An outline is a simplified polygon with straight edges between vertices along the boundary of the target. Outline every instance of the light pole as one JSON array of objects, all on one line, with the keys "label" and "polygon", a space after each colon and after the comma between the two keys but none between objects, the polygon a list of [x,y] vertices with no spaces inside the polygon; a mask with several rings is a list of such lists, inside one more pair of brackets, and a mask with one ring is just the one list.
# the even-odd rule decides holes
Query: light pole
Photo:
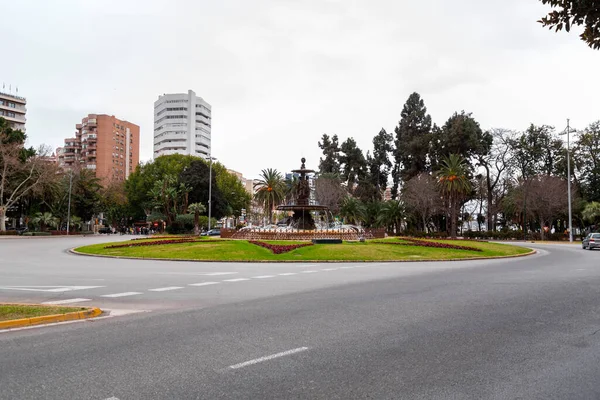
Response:
[{"label": "light pole", "polygon": [[[212,155],[209,155],[209,189],[208,210],[208,229],[210,232],[211,226],[211,218],[212,188],[212,164],[213,158]],[[217,159],[215,158],[214,158],[215,161]]]},{"label": "light pole", "polygon": [[66,230],[68,236],[69,234],[70,219],[71,203],[72,181],[73,177],[73,172],[71,168],[70,173],[69,193],[68,204],[68,210],[67,225]]},{"label": "light pole", "polygon": [[570,125],[570,121],[571,120],[567,119],[567,126],[565,130],[561,135],[567,135],[567,157],[568,179],[568,202],[569,236],[569,240],[572,244],[573,241],[572,222],[572,216],[571,193],[571,181],[570,158],[570,132],[576,132],[576,130],[571,130]]}]

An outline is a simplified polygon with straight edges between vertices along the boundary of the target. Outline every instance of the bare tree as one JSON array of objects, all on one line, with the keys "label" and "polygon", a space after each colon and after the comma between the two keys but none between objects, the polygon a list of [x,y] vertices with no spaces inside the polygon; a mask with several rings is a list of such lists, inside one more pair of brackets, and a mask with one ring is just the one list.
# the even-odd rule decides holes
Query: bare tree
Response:
[{"label": "bare tree", "polygon": [[495,229],[495,217],[500,207],[501,199],[496,196],[498,185],[511,171],[511,140],[513,140],[516,134],[512,131],[504,129],[492,129],[490,132],[493,138],[493,142],[491,150],[488,154],[482,155],[478,157],[478,164],[486,170],[484,174],[486,184],[485,189],[487,206],[486,209],[487,230],[491,231]]},{"label": "bare tree", "polygon": [[424,232],[427,232],[427,227],[429,220],[441,207],[442,199],[437,182],[432,176],[427,173],[421,173],[408,181],[404,186],[401,196],[401,198],[409,209],[415,213],[420,219],[420,225]]},{"label": "bare tree", "polygon": [[527,206],[537,218],[541,227],[541,239],[544,240],[544,226],[552,222],[552,219],[566,212],[568,207],[567,184],[565,180],[554,176],[542,175],[538,175],[531,178],[527,183],[528,201]]},{"label": "bare tree", "polygon": [[0,231],[6,231],[6,215],[8,210],[19,202],[24,197],[40,192],[44,186],[56,179],[56,166],[48,161],[47,156],[49,148],[41,146],[35,155],[24,160],[23,153],[23,146],[19,143],[2,143],[0,146]]},{"label": "bare tree", "polygon": [[346,188],[342,185],[341,180],[336,174],[321,174],[315,181],[315,195],[316,199],[320,205],[327,206],[333,214],[338,214],[340,209],[340,203],[348,194]]}]

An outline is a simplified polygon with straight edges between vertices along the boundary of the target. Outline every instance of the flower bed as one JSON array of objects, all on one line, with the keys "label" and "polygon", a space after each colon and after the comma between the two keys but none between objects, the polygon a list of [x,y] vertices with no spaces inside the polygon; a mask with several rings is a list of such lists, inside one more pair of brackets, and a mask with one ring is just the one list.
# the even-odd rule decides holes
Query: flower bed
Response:
[{"label": "flower bed", "polygon": [[179,238],[177,239],[158,240],[147,242],[138,242],[132,241],[132,243],[119,244],[115,245],[105,246],[104,249],[110,249],[130,247],[149,246],[162,245],[171,244],[188,243],[195,242],[195,239],[187,238]]},{"label": "flower bed", "polygon": [[279,245],[271,244],[264,242],[251,240],[249,243],[271,250],[275,254],[280,254],[288,252],[296,249],[314,245],[311,243],[298,244],[290,245]]},{"label": "flower bed", "polygon": [[189,235],[185,235],[187,236],[157,236],[143,237],[130,239],[133,240],[154,240],[175,239],[188,239],[197,238],[197,236]]},{"label": "flower bed", "polygon": [[433,242],[420,239],[409,238],[405,237],[402,237],[398,239],[409,242],[407,243],[381,242],[383,243],[396,245],[415,246],[449,249],[473,251],[482,252],[483,250],[478,248],[466,246],[458,245],[447,243]]}]

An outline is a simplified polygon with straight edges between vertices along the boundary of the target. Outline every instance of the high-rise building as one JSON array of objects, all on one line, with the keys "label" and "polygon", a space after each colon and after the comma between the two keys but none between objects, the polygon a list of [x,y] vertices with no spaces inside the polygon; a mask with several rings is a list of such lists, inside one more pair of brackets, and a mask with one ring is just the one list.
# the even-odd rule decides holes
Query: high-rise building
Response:
[{"label": "high-rise building", "polygon": [[1,117],[8,121],[13,129],[25,132],[26,114],[26,98],[6,93],[0,92],[0,117]]},{"label": "high-rise building", "polygon": [[154,104],[154,158],[164,155],[175,154],[191,155],[208,158],[211,153],[211,105],[196,95],[194,91],[190,90],[186,93],[172,94],[163,94]]},{"label": "high-rise building", "polygon": [[64,147],[56,149],[59,165],[67,169],[75,167],[85,168],[95,171],[97,177],[105,183],[112,181],[125,181],[139,164],[140,130],[138,125],[119,119],[114,116],[90,114],[83,118],[81,124],[76,125],[75,137],[64,139]]}]

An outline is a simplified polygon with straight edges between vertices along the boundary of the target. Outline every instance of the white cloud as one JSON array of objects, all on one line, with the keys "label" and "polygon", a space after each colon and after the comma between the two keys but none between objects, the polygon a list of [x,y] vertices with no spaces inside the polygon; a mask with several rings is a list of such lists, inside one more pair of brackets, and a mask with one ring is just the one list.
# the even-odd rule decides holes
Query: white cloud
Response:
[{"label": "white cloud", "polygon": [[595,79],[600,64],[600,53],[589,49],[575,34],[554,34],[535,23],[547,10],[539,2],[516,0],[477,0],[369,1],[301,0],[143,1],[22,0],[3,5],[4,18],[0,30],[5,58],[0,67],[0,79],[20,86],[20,93],[28,98],[28,133],[33,144],[46,143],[56,146],[73,133],[75,124],[87,113],[109,113],[139,124],[142,129],[142,159],[152,158],[153,103],[160,93],[194,91],[213,105],[213,154],[229,167],[254,177],[267,166],[287,171],[298,166],[300,157],[307,157],[309,166],[317,168],[319,153],[317,142],[323,133],[355,138],[365,152],[371,147],[371,140],[381,127],[392,132],[404,102],[413,90],[421,93],[436,123],[441,124],[455,111],[472,111],[484,128],[499,127],[525,129],[530,122],[563,127],[568,116],[578,128],[600,118],[594,97],[600,90],[600,82]]}]

